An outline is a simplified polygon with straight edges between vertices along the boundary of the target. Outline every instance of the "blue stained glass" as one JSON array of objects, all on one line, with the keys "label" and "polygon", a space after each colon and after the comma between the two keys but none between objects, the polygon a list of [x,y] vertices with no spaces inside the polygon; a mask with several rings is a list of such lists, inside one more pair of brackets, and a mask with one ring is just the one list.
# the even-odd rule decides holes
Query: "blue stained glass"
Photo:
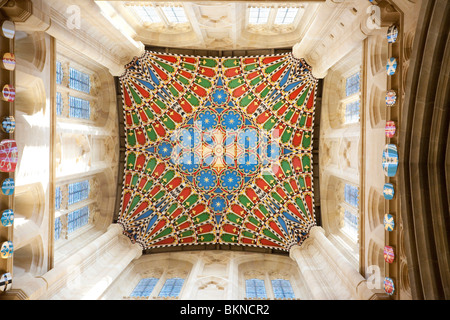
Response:
[{"label": "blue stained glass", "polygon": [[68,188],[69,192],[68,204],[71,205],[78,202],[88,199],[89,195],[90,185],[89,187],[89,182],[90,181],[86,180],[80,182],[69,184]]},{"label": "blue stained glass", "polygon": [[246,280],[246,297],[249,298],[267,298],[265,287],[264,280],[258,279],[248,279],[250,280]]},{"label": "blue stained glass", "polygon": [[359,100],[348,104],[346,104],[345,115],[345,123],[356,123],[359,121],[360,117],[360,102]]},{"label": "blue stained glass", "polygon": [[88,205],[84,207],[69,213],[68,216],[68,232],[69,234],[82,227],[88,224],[89,218],[89,210]]},{"label": "blue stained glass", "polygon": [[57,61],[56,64],[56,83],[60,85],[62,84],[63,76],[64,76],[62,68],[62,65],[60,61]]},{"label": "blue stained glass", "polygon": [[173,278],[171,279],[167,279],[162,289],[159,294],[159,297],[178,297],[181,291],[181,289],[184,283],[184,279],[180,278]]},{"label": "blue stained glass", "polygon": [[134,289],[130,296],[133,297],[149,297],[157,283],[159,279],[155,278],[143,278],[145,279],[141,279],[137,286]]},{"label": "blue stained glass", "polygon": [[357,237],[358,231],[358,217],[350,211],[349,210],[345,210],[344,217],[344,229],[350,236]]},{"label": "blue stained glass", "polygon": [[76,90],[89,94],[91,86],[90,81],[90,76],[87,74],[73,68],[70,68],[69,73],[69,87]]},{"label": "blue stained glass", "polygon": [[57,187],[55,190],[55,209],[58,210],[60,209],[62,197],[61,195],[61,191],[60,187]]},{"label": "blue stained glass", "polygon": [[347,184],[345,186],[345,201],[349,204],[355,207],[358,207],[358,201],[359,191],[357,187]]},{"label": "blue stained glass", "polygon": [[271,281],[274,294],[275,298],[285,299],[294,298],[295,298],[295,294],[294,293],[291,285],[289,281],[287,280],[280,279],[276,279]]},{"label": "blue stained glass", "polygon": [[56,240],[60,239],[62,227],[61,219],[59,217],[55,219],[55,224],[54,229],[55,227],[54,239]]},{"label": "blue stained glass", "polygon": [[70,96],[69,97],[69,116],[73,118],[76,118],[89,120],[90,118],[90,102],[87,100]]},{"label": "blue stained glass", "polygon": [[57,115],[61,116],[62,114],[63,104],[62,100],[62,96],[60,92],[57,92],[56,97],[56,111]]},{"label": "blue stained glass", "polygon": [[359,72],[351,76],[346,79],[346,96],[349,96],[358,93],[360,90],[360,74]]}]

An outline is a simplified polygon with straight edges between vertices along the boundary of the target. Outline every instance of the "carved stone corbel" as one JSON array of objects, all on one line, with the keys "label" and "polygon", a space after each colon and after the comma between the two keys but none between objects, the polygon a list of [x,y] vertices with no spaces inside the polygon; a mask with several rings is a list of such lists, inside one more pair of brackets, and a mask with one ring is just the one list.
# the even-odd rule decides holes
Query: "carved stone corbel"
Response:
[{"label": "carved stone corbel", "polygon": [[24,22],[32,15],[33,9],[33,5],[31,0],[4,0],[0,2],[0,9],[11,21],[16,22]]}]

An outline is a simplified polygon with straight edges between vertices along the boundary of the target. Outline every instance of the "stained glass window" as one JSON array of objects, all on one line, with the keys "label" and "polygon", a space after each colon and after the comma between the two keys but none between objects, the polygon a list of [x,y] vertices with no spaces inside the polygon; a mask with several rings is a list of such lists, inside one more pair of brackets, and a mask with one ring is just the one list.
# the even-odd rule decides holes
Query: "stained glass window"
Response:
[{"label": "stained glass window", "polygon": [[297,8],[280,8],[277,10],[277,14],[275,20],[275,24],[289,24],[293,23],[299,9]]},{"label": "stained glass window", "polygon": [[144,5],[133,5],[131,7],[135,14],[137,14],[144,23],[158,23],[162,21],[155,8],[155,7]]},{"label": "stained glass window", "polygon": [[89,94],[91,85],[90,82],[90,77],[89,75],[78,70],[73,68],[70,68],[69,77],[69,88],[77,90]]},{"label": "stained glass window", "polygon": [[180,278],[174,278],[170,279],[167,279],[162,289],[159,294],[159,297],[178,297],[181,291],[184,281],[184,279]]},{"label": "stained glass window", "polygon": [[145,278],[140,280],[138,284],[134,289],[130,296],[133,297],[149,297],[157,283],[159,279],[155,278]]},{"label": "stained glass window", "polygon": [[360,117],[360,101],[359,100],[346,104],[345,111],[345,123],[349,124],[352,123],[356,123],[359,121]]},{"label": "stained glass window", "polygon": [[61,218],[59,217],[55,219],[55,224],[54,229],[55,227],[54,239],[59,241],[61,234],[62,227]]},{"label": "stained glass window", "polygon": [[60,209],[62,197],[61,194],[61,188],[59,187],[58,186],[55,190],[55,209],[58,210]]},{"label": "stained glass window", "polygon": [[274,294],[275,298],[285,299],[294,298],[296,298],[289,280],[280,279],[276,279],[271,281]]},{"label": "stained glass window", "polygon": [[62,115],[63,102],[62,101],[62,96],[60,92],[57,92],[56,97],[56,112],[58,116]]},{"label": "stained glass window", "polygon": [[86,206],[71,212],[67,215],[68,217],[68,232],[69,234],[82,227],[88,224],[89,218],[89,208],[90,207]]},{"label": "stained glass window", "polygon": [[78,202],[88,199],[89,195],[90,185],[89,187],[89,182],[90,181],[87,180],[79,182],[69,184],[68,188],[69,192],[68,200],[68,204],[71,205]]},{"label": "stained glass window", "polygon": [[345,210],[344,215],[344,225],[343,230],[350,236],[354,238],[356,238],[358,234],[358,218],[353,212],[349,210]]},{"label": "stained glass window", "polygon": [[63,74],[62,65],[60,61],[57,61],[56,64],[56,83],[60,85],[62,84],[63,76]]},{"label": "stained glass window", "polygon": [[161,7],[162,10],[170,23],[183,23],[188,22],[188,20],[185,13],[184,8],[180,7]]},{"label": "stained glass window", "polygon": [[349,184],[346,184],[345,187],[345,202],[346,202],[352,206],[354,207],[358,207],[358,199],[359,193],[358,188]]},{"label": "stained glass window", "polygon": [[357,93],[360,91],[360,72],[357,73],[351,76],[346,79],[346,95],[347,97]]},{"label": "stained glass window", "polygon": [[253,7],[249,8],[249,23],[252,24],[264,24],[268,22],[269,15],[270,11],[270,8],[262,8]]},{"label": "stained glass window", "polygon": [[246,281],[246,297],[249,298],[267,298],[264,280],[258,279],[249,279],[247,280]]},{"label": "stained glass window", "polygon": [[90,118],[90,102],[87,100],[71,96],[69,96],[69,116],[73,118],[76,118],[89,120]]}]

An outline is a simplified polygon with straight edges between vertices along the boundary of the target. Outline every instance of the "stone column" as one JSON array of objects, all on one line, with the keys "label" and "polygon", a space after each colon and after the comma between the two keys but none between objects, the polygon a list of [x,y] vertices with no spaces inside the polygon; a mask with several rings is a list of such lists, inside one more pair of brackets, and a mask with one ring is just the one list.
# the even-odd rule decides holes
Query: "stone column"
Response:
[{"label": "stone column", "polygon": [[364,40],[369,35],[380,32],[381,28],[379,29],[374,28],[368,21],[373,14],[370,9],[371,5],[368,1],[327,0],[325,3],[321,4],[315,20],[309,27],[307,34],[300,42],[293,46],[293,55],[297,58],[303,58],[311,66],[314,77],[322,80],[327,74],[329,69],[345,56]]},{"label": "stone column", "polygon": [[[15,283],[16,287],[21,289],[23,295],[31,300],[46,299],[52,299],[56,296],[62,295],[65,299],[97,299],[128,265],[134,259],[138,258],[142,253],[141,247],[137,244],[133,244],[122,235],[122,227],[117,224],[112,224],[105,233],[54,268],[42,276],[33,279],[25,278],[21,281]],[[107,266],[102,265],[102,261],[106,252],[110,257]],[[115,250],[107,251],[108,245],[113,243]]]},{"label": "stone column", "polygon": [[[101,296],[108,288],[122,273],[133,260],[139,258],[142,254],[142,249],[140,245],[131,243],[130,239],[120,234],[117,242],[113,246],[115,250],[108,251],[107,254],[112,256],[109,260],[100,257],[98,262],[90,269],[88,281],[95,279],[94,284],[88,284],[86,289],[85,285],[81,288],[82,293],[79,297],[75,296],[74,299],[79,298],[85,300],[95,300],[100,298]],[[110,227],[116,229],[120,229],[119,231],[121,234],[122,228],[120,225],[115,224]],[[79,282],[83,285],[82,281]]]},{"label": "stone column", "polygon": [[325,300],[329,299],[326,293],[323,289],[321,283],[316,275],[317,268],[313,266],[310,260],[310,257],[307,252],[307,247],[313,244],[313,239],[309,238],[300,246],[297,245],[290,248],[289,257],[297,263],[304,280],[310,292],[312,299],[317,300]]},{"label": "stone column", "polygon": [[[316,226],[311,229],[309,241],[313,243],[323,255],[327,256],[332,261],[333,265],[332,267],[341,279],[347,286],[352,295],[356,299],[367,300],[372,298],[376,293],[368,288],[366,280],[342,254],[336,248],[325,235],[325,232],[323,228]],[[306,281],[311,290],[314,297],[315,298],[321,297],[319,289],[313,287],[321,284],[316,279],[315,281],[314,273],[305,263],[305,259],[301,259],[302,247],[294,247],[291,251],[291,255],[297,262],[301,271],[304,275]]]},{"label": "stone column", "polygon": [[188,277],[185,282],[184,286],[185,286],[184,290],[182,291],[182,295],[181,299],[192,299],[193,296],[197,294],[198,290],[197,282],[198,282],[200,276],[204,266],[204,262],[201,256],[197,255],[197,260],[194,264],[190,272]]},{"label": "stone column", "polygon": [[15,214],[14,235],[13,239],[14,247],[15,252],[20,249],[33,242],[39,242],[40,230],[39,226],[33,220],[27,219],[19,214]]}]

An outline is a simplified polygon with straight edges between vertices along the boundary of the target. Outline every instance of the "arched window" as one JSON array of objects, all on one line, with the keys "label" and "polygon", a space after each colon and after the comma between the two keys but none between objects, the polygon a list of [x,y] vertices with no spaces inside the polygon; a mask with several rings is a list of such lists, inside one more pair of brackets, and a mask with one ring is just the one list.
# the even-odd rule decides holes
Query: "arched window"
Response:
[{"label": "arched window", "polygon": [[358,207],[358,202],[359,192],[358,188],[349,184],[345,184],[345,201],[349,204],[354,207]]},{"label": "arched window", "polygon": [[163,287],[160,292],[158,296],[161,297],[178,297],[181,291],[182,287],[184,283],[184,279],[180,278],[172,278],[166,280]]},{"label": "arched window", "polygon": [[276,18],[275,19],[274,24],[281,25],[290,24],[294,22],[295,18],[296,17],[299,10],[299,8],[294,8],[296,7],[291,8],[287,7],[282,7],[277,10]]},{"label": "arched window", "polygon": [[84,200],[88,199],[89,195],[90,187],[89,181],[88,180],[84,180],[84,181],[72,183],[68,185],[68,190],[69,194],[68,199],[68,204],[71,205]]},{"label": "arched window", "polygon": [[139,17],[139,18],[143,24],[149,24],[166,23],[171,25],[188,23],[189,21],[185,11],[182,6],[167,6],[163,5],[137,4],[132,3],[126,5],[131,9],[130,11]]},{"label": "arched window", "polygon": [[346,104],[345,109],[345,123],[348,124],[355,123],[359,122],[360,116],[360,101],[358,100]]},{"label": "arched window", "polygon": [[90,101],[84,99],[71,96],[69,96],[69,117],[74,118],[89,120],[91,111]]},{"label": "arched window", "polygon": [[266,290],[264,280],[258,279],[249,279],[245,281],[246,289],[246,298],[267,298]]},{"label": "arched window", "polygon": [[295,295],[290,282],[289,280],[279,279],[275,279],[271,281],[274,295],[276,299],[294,299]]},{"label": "arched window", "polygon": [[183,7],[162,6],[161,8],[169,22],[174,24],[179,23],[184,23],[188,22],[188,20]]},{"label": "arched window", "polygon": [[343,108],[344,123],[349,124],[358,123],[360,119],[360,94],[361,90],[360,81],[360,77],[361,75],[359,71],[345,78],[345,98],[342,100]]},{"label": "arched window", "polygon": [[360,92],[360,72],[358,72],[354,74],[346,79],[346,95],[347,97],[351,96]]},{"label": "arched window", "polygon": [[68,223],[68,234],[69,234],[84,226],[88,224],[89,218],[89,206],[85,206],[81,208],[68,213],[67,217]]},{"label": "arched window", "polygon": [[60,185],[55,188],[55,230],[54,238],[55,240],[66,239],[68,235],[86,225],[89,223],[90,213],[90,207],[94,200],[90,198],[90,179],[81,181]]},{"label": "arched window", "polygon": [[80,91],[85,93],[90,94],[91,87],[90,76],[86,73],[80,71],[74,68],[70,67],[69,72],[69,88]]},{"label": "arched window", "polygon": [[58,116],[60,116],[62,115],[62,111],[63,105],[62,96],[61,92],[57,92],[56,97],[56,112]]},{"label": "arched window", "polygon": [[56,64],[56,83],[59,85],[61,85],[63,80],[64,75],[62,67],[62,63],[59,61],[57,61]]},{"label": "arched window", "polygon": [[93,79],[95,72],[89,70],[79,65],[70,59],[60,55],[56,63],[56,82],[57,86],[56,101],[56,113],[58,117],[93,121],[92,117],[92,111],[93,103],[98,98],[96,93],[94,92]]},{"label": "arched window", "polygon": [[61,217],[59,217],[55,219],[55,232],[54,236],[55,240],[59,240],[61,236],[62,226]]},{"label": "arched window", "polygon": [[293,289],[289,280],[283,279],[275,279],[269,280],[270,278],[266,272],[265,277],[267,281],[270,281],[272,290],[273,291],[269,293],[265,290],[270,290],[270,286],[266,289],[265,280],[254,278],[245,280],[245,298],[250,299],[265,299],[269,298],[282,299],[296,299]]},{"label": "arched window", "polygon": [[271,8],[267,7],[250,7],[249,10],[249,24],[266,24],[268,21]]},{"label": "arched window", "polygon": [[269,30],[276,33],[292,32],[296,23],[298,23],[304,11],[303,7],[296,4],[290,4],[280,3],[280,5],[276,4],[272,4],[269,6],[261,6],[249,5],[247,11],[247,27],[250,32],[260,33]]},{"label": "arched window", "polygon": [[143,278],[145,279],[141,279],[137,286],[135,287],[133,291],[130,295],[132,297],[149,297],[151,294],[159,279],[155,278]]},{"label": "arched window", "polygon": [[62,198],[61,191],[61,187],[56,187],[55,192],[55,210],[59,210],[61,206]]},{"label": "arched window", "polygon": [[358,208],[359,206],[359,191],[358,187],[349,184],[345,184],[344,193],[344,199],[345,203],[343,205],[343,214],[342,231],[348,235],[351,239],[357,242],[358,238],[359,212]]}]

